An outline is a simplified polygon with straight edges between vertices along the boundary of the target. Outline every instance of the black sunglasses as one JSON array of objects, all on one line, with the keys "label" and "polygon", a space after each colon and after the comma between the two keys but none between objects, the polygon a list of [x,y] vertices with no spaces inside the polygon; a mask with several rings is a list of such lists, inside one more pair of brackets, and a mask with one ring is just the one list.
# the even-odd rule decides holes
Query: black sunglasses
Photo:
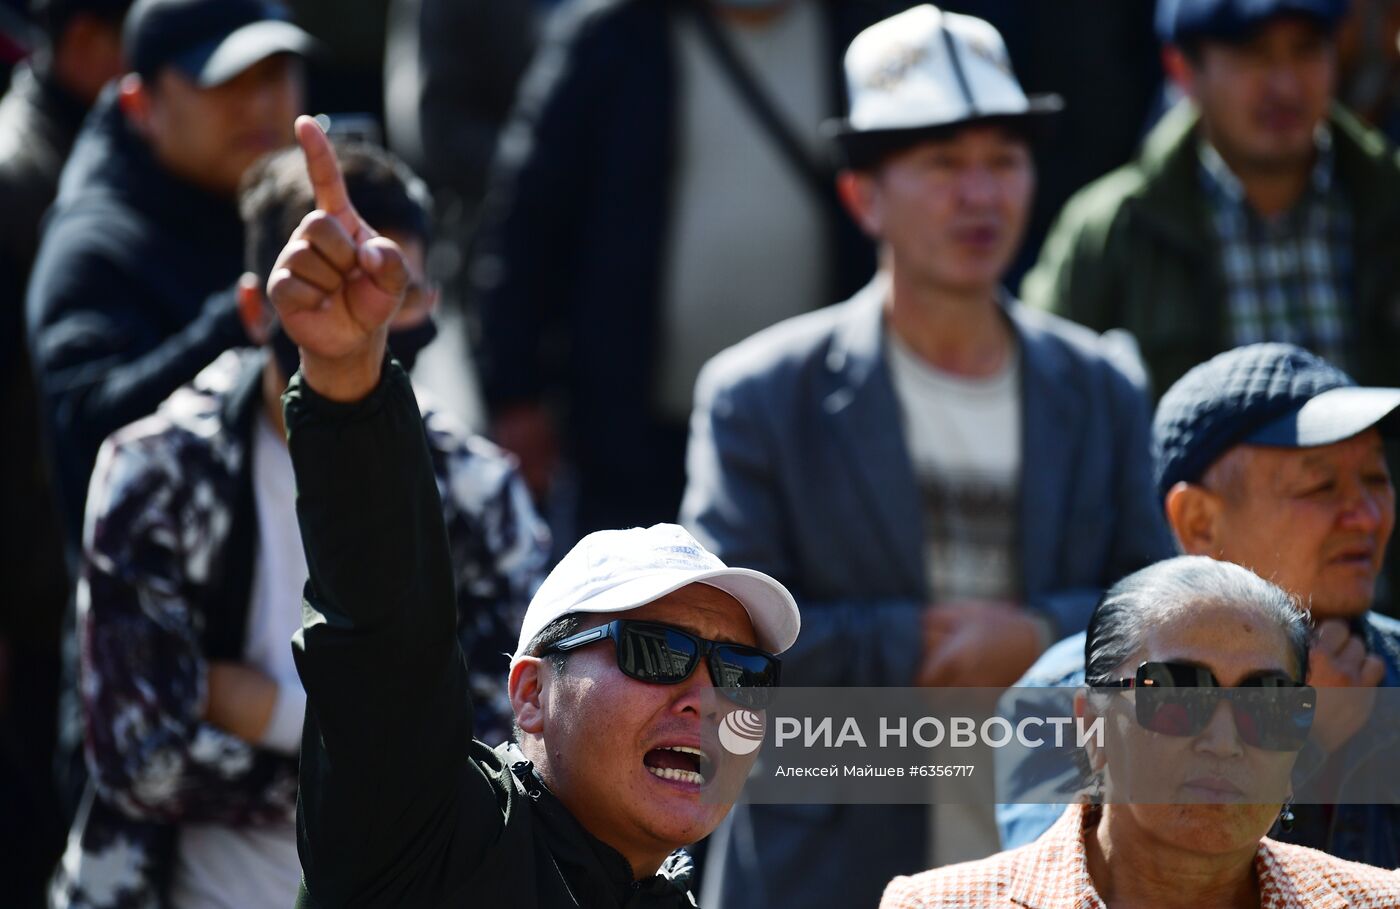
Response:
[{"label": "black sunglasses", "polygon": [[688,678],[702,659],[706,659],[715,686],[741,706],[762,708],[768,704],[774,688],[779,685],[781,661],[774,655],[753,647],[704,639],[671,625],[629,620],[615,620],[609,623],[575,634],[547,647],[542,653],[565,652],[608,638],[614,640],[618,667],[627,676],[639,681],[656,684],[679,684]]},{"label": "black sunglasses", "polygon": [[1230,703],[1235,724],[1241,738],[1247,745],[1271,751],[1298,751],[1307,740],[1313,721],[1316,698],[1314,689],[1281,673],[1258,676],[1244,680],[1239,687],[1223,688],[1209,669],[1188,664],[1165,662],[1144,662],[1138,668],[1134,677],[1101,684],[1097,688],[1136,689],[1136,719],[1139,725],[1150,731],[1173,736],[1195,736],[1206,728],[1222,700]]}]

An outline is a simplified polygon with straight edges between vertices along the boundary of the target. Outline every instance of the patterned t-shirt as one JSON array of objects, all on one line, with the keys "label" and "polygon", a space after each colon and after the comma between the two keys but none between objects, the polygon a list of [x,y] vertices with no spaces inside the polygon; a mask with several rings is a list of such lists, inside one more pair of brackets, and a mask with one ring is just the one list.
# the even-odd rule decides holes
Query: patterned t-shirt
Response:
[{"label": "patterned t-shirt", "polygon": [[1020,600],[1018,534],[1021,421],[1020,358],[1013,353],[1002,370],[992,377],[971,379],[950,374],[928,364],[891,332],[888,336],[891,376],[901,408],[906,442],[923,503],[927,576],[934,603],[968,599]]}]

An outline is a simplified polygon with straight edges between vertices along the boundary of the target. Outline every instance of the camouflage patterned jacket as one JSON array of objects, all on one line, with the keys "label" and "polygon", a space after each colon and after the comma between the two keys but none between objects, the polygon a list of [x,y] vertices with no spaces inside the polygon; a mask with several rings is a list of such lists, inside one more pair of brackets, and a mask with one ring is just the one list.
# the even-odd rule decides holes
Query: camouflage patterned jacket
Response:
[{"label": "camouflage patterned jacket", "polygon": [[[296,814],[297,760],[257,747],[201,720],[207,660],[242,659],[257,533],[249,457],[255,417],[262,409],[260,352],[235,350],[219,358],[151,415],[115,433],[102,447],[91,485],[78,604],[85,753],[92,779],[50,890],[52,906],[79,909],[129,909],[164,906],[176,826],[183,822],[246,825],[292,822]],[[471,437],[420,399],[456,575],[459,635],[473,667],[471,683],[482,731],[504,741],[510,734],[511,713],[503,685],[519,622],[547,558],[547,535],[515,470],[489,443]]]}]

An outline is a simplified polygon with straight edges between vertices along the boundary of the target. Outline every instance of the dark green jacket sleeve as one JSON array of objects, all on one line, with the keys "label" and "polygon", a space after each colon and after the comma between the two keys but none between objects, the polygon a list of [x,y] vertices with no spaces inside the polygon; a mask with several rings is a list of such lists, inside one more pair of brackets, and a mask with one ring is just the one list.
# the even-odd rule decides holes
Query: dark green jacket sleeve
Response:
[{"label": "dark green jacket sleeve", "polygon": [[294,643],[297,667],[308,697],[300,773],[298,836],[305,888],[302,904],[321,906],[429,906],[472,869],[503,824],[494,788],[468,756],[473,724],[465,661],[457,643],[453,577],[441,509],[422,422],[409,380],[396,363],[388,363],[378,388],[360,402],[345,405],[319,397],[297,374],[283,399],[297,485],[297,509],[308,568],[302,627]]}]

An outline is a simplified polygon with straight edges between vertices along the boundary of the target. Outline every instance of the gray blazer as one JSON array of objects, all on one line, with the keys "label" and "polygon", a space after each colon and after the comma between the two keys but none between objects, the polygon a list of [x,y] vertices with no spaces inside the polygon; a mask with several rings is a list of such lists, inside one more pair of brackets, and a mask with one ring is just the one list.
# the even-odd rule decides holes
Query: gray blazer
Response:
[{"label": "gray blazer", "polygon": [[[785,683],[804,686],[911,686],[922,652],[921,612],[929,601],[920,499],[886,362],[882,312],[885,285],[878,279],[847,302],[780,323],[720,354],[705,367],[697,383],[682,522],[726,563],[767,571],[789,586],[802,608],[803,632],[784,660]],[[1109,358],[1112,345],[1088,329],[1008,300],[1004,309],[1020,344],[1022,371],[1021,585],[1027,605],[1046,614],[1062,637],[1083,630],[1102,589],[1126,574],[1174,553],[1152,483],[1147,402],[1140,370],[1118,368]],[[722,877],[722,894],[707,888],[708,906],[873,906],[890,877],[922,870],[928,854],[925,806],[740,806],[715,844],[711,881]]]}]

